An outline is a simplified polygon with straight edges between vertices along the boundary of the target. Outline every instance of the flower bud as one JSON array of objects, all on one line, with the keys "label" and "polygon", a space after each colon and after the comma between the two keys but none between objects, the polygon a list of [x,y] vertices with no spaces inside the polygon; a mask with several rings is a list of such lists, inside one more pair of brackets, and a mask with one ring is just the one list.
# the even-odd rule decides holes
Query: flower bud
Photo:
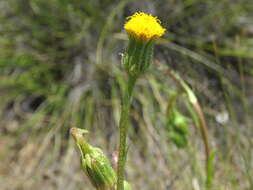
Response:
[{"label": "flower bud", "polygon": [[[98,190],[111,190],[116,189],[116,183],[117,179],[116,174],[111,165],[111,164],[105,155],[102,151],[102,150],[87,143],[84,137],[83,136],[84,133],[88,133],[88,131],[81,129],[76,128],[72,128],[71,133],[74,138],[77,145],[80,151],[81,155],[81,165],[83,170],[87,176],[94,187]],[[126,181],[124,185],[124,190],[131,190],[130,186]]]},{"label": "flower bud", "polygon": [[188,118],[187,118],[184,116],[174,108],[169,112],[167,124],[168,132],[169,137],[176,146],[180,148],[183,147],[185,147],[187,144],[187,136],[189,132],[188,127]]},{"label": "flower bud", "polygon": [[182,148],[186,146],[187,145],[187,141],[186,137],[180,134],[174,132],[170,132],[169,135],[170,140],[179,148]]},{"label": "flower bud", "polygon": [[84,137],[83,138],[83,133],[87,133],[87,131],[80,129],[76,128],[72,128],[71,133],[75,140],[77,145],[78,146],[81,153],[81,165],[83,170],[93,185],[97,190],[111,190],[113,186],[116,181],[116,175],[109,161],[104,154],[101,149],[94,147],[87,143]]},{"label": "flower bud", "polygon": [[177,111],[175,111],[174,114],[173,122],[175,131],[176,131],[181,134],[183,135],[187,135],[189,131],[188,130],[188,119],[179,112]]}]

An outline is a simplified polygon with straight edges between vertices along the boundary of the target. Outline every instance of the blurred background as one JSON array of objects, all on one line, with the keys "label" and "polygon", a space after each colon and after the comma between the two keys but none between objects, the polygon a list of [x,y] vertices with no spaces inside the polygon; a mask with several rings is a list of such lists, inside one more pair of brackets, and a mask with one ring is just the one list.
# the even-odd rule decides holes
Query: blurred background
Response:
[{"label": "blurred background", "polygon": [[[214,190],[253,190],[253,131],[252,127],[253,83],[253,0],[146,0],[140,1],[124,0],[0,0],[0,190],[21,190],[25,189],[52,190],[58,189],[75,190],[94,189],[80,169],[79,154],[69,133],[71,127],[85,128],[91,131],[87,137],[90,143],[103,149],[110,159],[117,148],[118,132],[117,128],[120,114],[121,92],[126,77],[121,67],[121,55],[127,44],[127,38],[123,27],[126,17],[138,11],[152,14],[158,17],[167,31],[162,40],[156,44],[154,62],[148,73],[139,80],[135,89],[131,115],[131,127],[129,137],[129,149],[127,169],[127,179],[133,185],[133,189],[152,190],[175,190],[204,189],[205,180],[204,149],[200,134],[189,105],[184,95],[167,74],[157,67],[161,64],[178,72],[196,94],[206,116],[212,150],[216,152],[215,167]],[[171,128],[168,124],[166,109],[170,99],[174,94],[178,94],[177,99],[177,110],[186,117],[188,131],[181,144],[171,138]]]}]

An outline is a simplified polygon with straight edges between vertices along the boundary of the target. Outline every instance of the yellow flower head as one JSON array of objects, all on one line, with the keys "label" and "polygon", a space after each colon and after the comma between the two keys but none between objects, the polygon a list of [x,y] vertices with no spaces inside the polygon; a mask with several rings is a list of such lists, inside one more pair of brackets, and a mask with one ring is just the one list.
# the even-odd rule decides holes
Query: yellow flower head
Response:
[{"label": "yellow flower head", "polygon": [[125,23],[124,27],[128,34],[131,35],[132,35],[138,39],[141,39],[145,41],[150,39],[154,39],[158,38],[164,34],[166,30],[166,29],[161,26],[160,24],[160,20],[156,17],[154,17],[151,15],[146,14],[142,12],[138,12],[133,15],[127,18],[128,21]]}]

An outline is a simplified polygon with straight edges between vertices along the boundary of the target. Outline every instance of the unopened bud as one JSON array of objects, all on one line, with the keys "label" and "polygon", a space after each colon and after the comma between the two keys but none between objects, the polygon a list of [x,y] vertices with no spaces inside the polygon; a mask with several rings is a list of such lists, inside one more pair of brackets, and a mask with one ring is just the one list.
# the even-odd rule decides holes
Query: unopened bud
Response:
[{"label": "unopened bud", "polygon": [[168,133],[169,137],[176,146],[180,148],[183,147],[185,147],[187,144],[187,136],[189,132],[188,127],[188,119],[174,108],[170,111],[172,112],[169,112],[167,124],[168,129]]},{"label": "unopened bud", "polygon": [[[87,143],[83,135],[83,134],[88,133],[88,131],[81,129],[76,128],[72,128],[71,133],[74,138],[77,145],[80,151],[81,155],[81,165],[83,170],[87,176],[94,187],[98,190],[114,190],[116,185],[117,179],[116,174],[111,165],[111,164],[105,155],[102,151],[102,150]],[[124,190],[131,190],[130,186],[126,181],[124,186],[125,186]]]}]

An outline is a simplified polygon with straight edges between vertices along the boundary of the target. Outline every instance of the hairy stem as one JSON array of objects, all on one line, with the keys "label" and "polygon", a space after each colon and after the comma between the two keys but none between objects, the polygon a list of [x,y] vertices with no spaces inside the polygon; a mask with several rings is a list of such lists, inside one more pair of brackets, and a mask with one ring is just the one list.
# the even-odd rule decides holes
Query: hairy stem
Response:
[{"label": "hairy stem", "polygon": [[123,102],[121,110],[121,115],[119,127],[120,132],[119,139],[119,157],[117,171],[117,190],[124,190],[124,182],[125,170],[125,166],[127,155],[127,146],[126,144],[127,134],[129,123],[129,111],[131,103],[131,99],[134,86],[136,81],[136,77],[132,77],[130,76],[127,84],[127,88],[124,93],[123,98]]}]

